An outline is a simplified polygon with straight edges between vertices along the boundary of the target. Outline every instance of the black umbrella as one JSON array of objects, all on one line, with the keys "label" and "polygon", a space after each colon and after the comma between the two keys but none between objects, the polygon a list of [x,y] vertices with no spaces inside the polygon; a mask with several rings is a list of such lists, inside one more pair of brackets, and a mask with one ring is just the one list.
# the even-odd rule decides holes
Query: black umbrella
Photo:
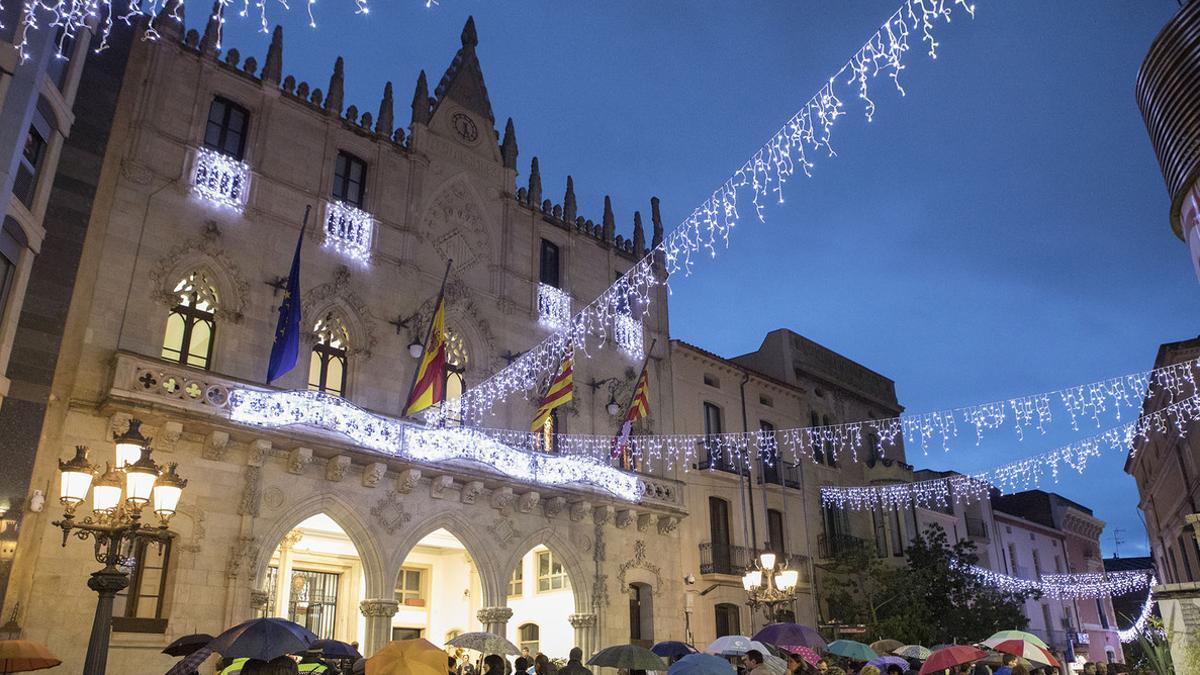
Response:
[{"label": "black umbrella", "polygon": [[321,639],[315,641],[304,650],[295,653],[300,654],[307,652],[320,651],[322,657],[330,659],[341,660],[356,660],[363,657],[352,645],[341,641],[330,639]]},{"label": "black umbrella", "polygon": [[305,651],[314,642],[318,640],[317,636],[303,626],[281,618],[262,618],[248,621],[229,629],[214,639],[209,646],[227,658],[249,658],[265,661],[269,661],[279,656]]},{"label": "black umbrella", "polygon": [[164,654],[179,657],[190,655],[199,649],[209,644],[214,638],[210,635],[201,633],[182,636],[174,641],[161,651]]}]

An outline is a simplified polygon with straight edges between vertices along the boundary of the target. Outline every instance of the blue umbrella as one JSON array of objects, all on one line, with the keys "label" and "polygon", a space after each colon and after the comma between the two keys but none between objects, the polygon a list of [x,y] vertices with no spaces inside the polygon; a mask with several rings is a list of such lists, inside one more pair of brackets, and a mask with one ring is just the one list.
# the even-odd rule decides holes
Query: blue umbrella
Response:
[{"label": "blue umbrella", "polygon": [[248,621],[227,630],[215,638],[208,646],[217,652],[228,658],[249,658],[265,661],[269,661],[280,656],[304,651],[318,639],[316,635],[299,624],[280,618],[262,618]]},{"label": "blue umbrella", "polygon": [[690,654],[697,653],[697,650],[692,646],[680,641],[664,641],[656,644],[651,648],[652,652],[662,657],[670,659],[678,659]]},{"label": "blue umbrella", "polygon": [[351,645],[341,641],[330,639],[321,639],[313,642],[305,651],[310,651],[319,650],[322,656],[329,659],[348,660],[357,660],[363,656]]},{"label": "blue umbrella", "polygon": [[874,666],[878,667],[881,671],[885,671],[888,665],[896,665],[901,667],[902,672],[910,669],[909,663],[904,659],[897,656],[881,656],[867,661],[866,665]]},{"label": "blue umbrella", "polygon": [[732,665],[725,659],[715,656],[706,654],[694,653],[684,657],[669,667],[668,675],[732,675],[736,672]]}]

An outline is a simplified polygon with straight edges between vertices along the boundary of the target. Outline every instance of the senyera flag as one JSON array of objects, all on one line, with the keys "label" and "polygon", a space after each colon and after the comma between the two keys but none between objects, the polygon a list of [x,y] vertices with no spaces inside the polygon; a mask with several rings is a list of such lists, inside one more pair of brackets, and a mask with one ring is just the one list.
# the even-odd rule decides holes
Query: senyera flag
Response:
[{"label": "senyera flag", "polygon": [[573,397],[573,349],[568,349],[557,373],[542,399],[540,405],[531,425],[531,431],[536,433],[544,427],[554,409],[571,401]]},{"label": "senyera flag", "polygon": [[444,297],[439,299],[433,318],[429,335],[409,398],[405,408],[405,415],[412,415],[425,409],[444,402],[446,377],[446,342],[444,317],[445,307]]}]

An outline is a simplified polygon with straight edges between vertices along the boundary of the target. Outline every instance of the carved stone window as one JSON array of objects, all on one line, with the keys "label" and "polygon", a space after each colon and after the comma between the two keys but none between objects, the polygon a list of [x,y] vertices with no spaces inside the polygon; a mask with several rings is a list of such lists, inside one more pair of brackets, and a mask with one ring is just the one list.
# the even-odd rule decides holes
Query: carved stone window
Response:
[{"label": "carved stone window", "polygon": [[345,394],[347,363],[347,350],[349,343],[348,332],[341,320],[333,315],[328,315],[317,323],[314,330],[317,339],[310,357],[309,380],[309,390],[319,391],[341,396]]},{"label": "carved stone window", "polygon": [[198,271],[179,281],[174,290],[178,300],[168,317],[161,355],[165,359],[185,365],[206,369],[210,369],[215,333],[215,311],[218,305],[216,290],[202,272]]}]

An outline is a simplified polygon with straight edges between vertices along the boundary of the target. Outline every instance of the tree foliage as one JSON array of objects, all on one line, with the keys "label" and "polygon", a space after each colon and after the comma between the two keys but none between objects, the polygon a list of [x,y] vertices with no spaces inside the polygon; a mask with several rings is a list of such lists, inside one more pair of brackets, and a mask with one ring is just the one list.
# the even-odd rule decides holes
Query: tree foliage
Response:
[{"label": "tree foliage", "polygon": [[978,563],[974,542],[961,540],[951,545],[944,530],[934,523],[913,541],[906,551],[906,565],[894,567],[873,556],[868,547],[855,548],[841,554],[823,569],[830,573],[823,595],[828,608],[827,619],[842,623],[861,623],[867,626],[867,641],[889,637],[908,644],[970,643],[983,640],[998,630],[1026,628],[1028,621],[1023,612],[1024,602],[1032,593],[1002,591],[986,584],[963,567]]}]

